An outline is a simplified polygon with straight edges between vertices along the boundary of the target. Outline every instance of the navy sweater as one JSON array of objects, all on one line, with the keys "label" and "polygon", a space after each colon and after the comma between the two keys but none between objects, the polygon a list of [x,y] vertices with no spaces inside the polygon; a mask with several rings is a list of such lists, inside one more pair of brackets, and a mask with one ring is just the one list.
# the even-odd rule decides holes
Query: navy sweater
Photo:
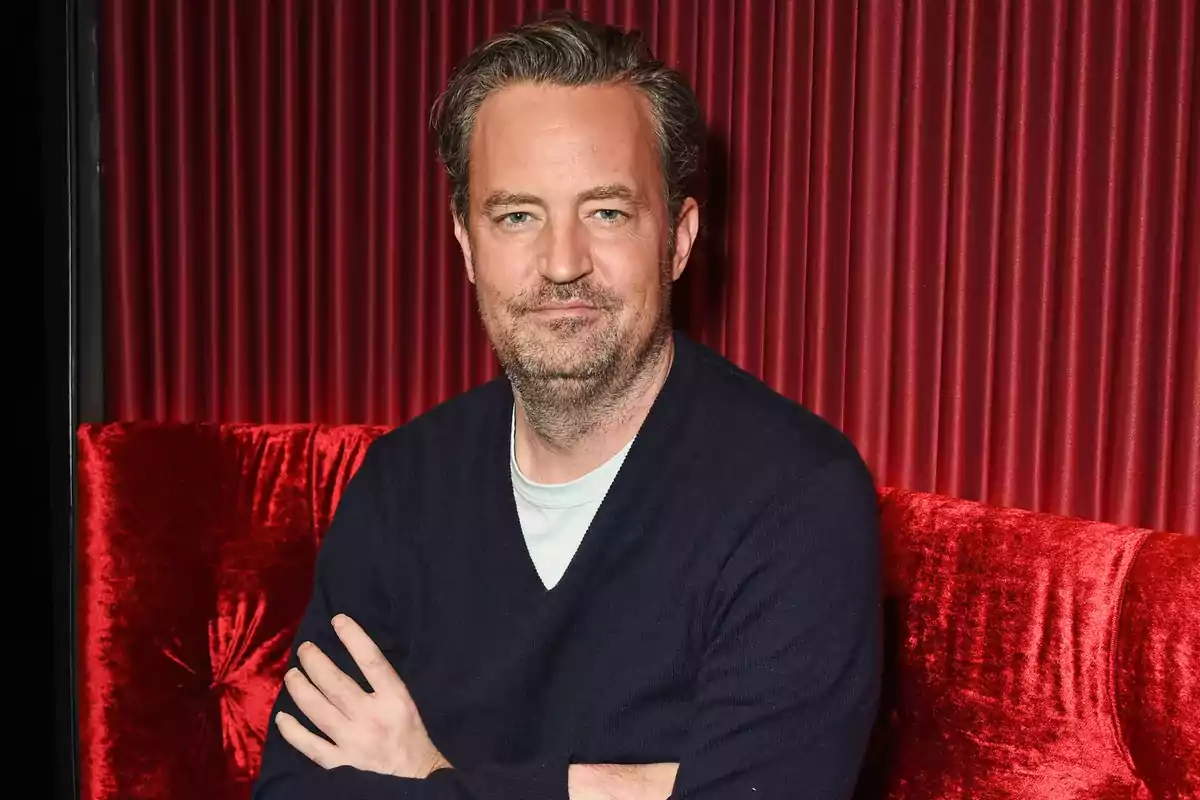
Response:
[{"label": "navy sweater", "polygon": [[[851,795],[877,707],[880,660],[880,590],[877,503],[873,482],[854,447],[836,430],[709,350],[676,333],[676,356],[670,375],[562,580],[547,591],[526,550],[515,507],[509,469],[510,385],[501,378],[436,408],[376,441],[348,486],[317,558],[314,590],[295,643],[311,640],[360,683],[363,678],[333,632],[330,618],[344,612],[362,624],[405,679],[435,745],[456,767],[414,781],[342,768],[325,772],[288,746],[272,721],[254,797],[263,800],[318,798],[566,799],[568,763],[681,763],[673,798],[843,798]],[[275,705],[304,720],[285,690]]]}]

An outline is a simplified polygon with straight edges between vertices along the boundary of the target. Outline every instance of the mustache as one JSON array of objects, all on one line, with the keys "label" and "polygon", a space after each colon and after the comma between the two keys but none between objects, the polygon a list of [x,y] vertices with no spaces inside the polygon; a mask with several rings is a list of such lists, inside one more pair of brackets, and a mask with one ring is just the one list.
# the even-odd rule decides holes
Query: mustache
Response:
[{"label": "mustache", "polygon": [[619,299],[610,292],[593,284],[584,282],[561,284],[545,281],[536,288],[522,293],[513,299],[509,305],[510,311],[518,314],[531,312],[546,306],[576,302],[583,303],[601,310],[610,310],[619,306]]}]

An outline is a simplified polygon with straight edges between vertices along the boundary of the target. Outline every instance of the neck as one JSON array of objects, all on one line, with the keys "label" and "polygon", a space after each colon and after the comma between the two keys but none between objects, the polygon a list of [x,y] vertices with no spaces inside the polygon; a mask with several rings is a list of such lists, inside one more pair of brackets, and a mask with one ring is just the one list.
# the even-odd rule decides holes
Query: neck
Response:
[{"label": "neck", "polygon": [[670,371],[674,352],[674,341],[669,336],[657,356],[647,361],[640,372],[625,383],[617,395],[599,399],[584,408],[572,408],[556,415],[556,424],[548,425],[536,413],[537,422],[531,422],[530,415],[518,392],[514,392],[516,403],[515,432],[515,451],[517,462],[524,474],[535,482],[551,484],[568,482],[584,475],[603,464],[632,440],[644,422]]}]

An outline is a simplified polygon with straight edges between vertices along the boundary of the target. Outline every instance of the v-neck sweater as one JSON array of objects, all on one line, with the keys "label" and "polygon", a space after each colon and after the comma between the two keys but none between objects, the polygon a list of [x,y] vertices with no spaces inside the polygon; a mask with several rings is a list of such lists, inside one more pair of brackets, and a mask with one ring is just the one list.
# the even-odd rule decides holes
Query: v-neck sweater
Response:
[{"label": "v-neck sweater", "polygon": [[[561,581],[548,590],[537,574],[520,530],[510,475],[511,386],[501,378],[449,401],[377,440],[347,487],[318,553],[313,593],[292,648],[310,640],[365,687],[366,682],[336,637],[329,620],[341,612],[357,620],[380,647],[408,687],[433,742],[454,766],[418,781],[344,768],[325,771],[291,748],[271,723],[254,797],[262,800],[321,798],[567,799],[568,764],[680,762],[673,796],[679,798],[844,798],[852,792],[876,711],[880,676],[880,588],[877,504],[874,483],[856,449],[836,429],[703,346],[676,333],[674,365]],[[311,727],[283,689],[272,714],[285,710]]]},{"label": "v-neck sweater", "polygon": [[556,585],[573,557],[600,505],[624,462],[632,443],[632,439],[610,458],[585,474],[571,481],[549,484],[532,481],[522,472],[516,456],[515,419],[514,414],[510,442],[510,475],[521,528],[528,552],[543,584],[549,589]]}]

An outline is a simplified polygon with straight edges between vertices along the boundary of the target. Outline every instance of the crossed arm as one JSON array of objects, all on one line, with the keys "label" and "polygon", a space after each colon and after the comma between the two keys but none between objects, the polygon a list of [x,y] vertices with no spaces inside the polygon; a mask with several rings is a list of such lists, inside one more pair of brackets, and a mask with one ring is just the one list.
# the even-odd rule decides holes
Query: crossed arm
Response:
[{"label": "crossed arm", "polygon": [[[437,751],[403,682],[363,630],[388,631],[387,606],[364,589],[363,567],[379,557],[377,534],[383,529],[371,503],[384,493],[371,486],[370,454],[346,491],[318,556],[315,590],[300,630],[301,641],[316,641],[296,649],[264,751],[262,776],[255,788],[255,800],[299,800],[341,796],[375,800],[509,800],[538,797],[559,800],[636,800],[668,797],[710,800],[720,798],[789,796],[802,786],[807,797],[826,800],[851,796],[878,702],[880,647],[878,536],[874,486],[859,463],[840,460],[780,493],[762,513],[760,523],[728,558],[710,598],[711,628],[697,678],[691,731],[678,765],[573,765],[547,758],[529,763],[455,768]],[[358,668],[373,690],[367,693],[348,675]]]},{"label": "crossed arm", "polygon": [[[313,644],[304,642],[297,650],[303,670],[292,668],[285,676],[285,687],[298,708],[327,738],[319,737],[286,712],[276,713],[275,722],[283,739],[312,762],[326,770],[343,767],[408,779],[425,779],[438,770],[454,769],[429,738],[416,705],[402,680],[374,642],[357,623],[343,614],[331,620],[337,636],[368,682],[372,691],[366,692]],[[678,764],[620,765],[572,765],[568,768],[568,796],[572,800],[664,800],[670,795]]]},{"label": "crossed arm", "polygon": [[[454,768],[431,742],[415,702],[383,651],[396,644],[386,638],[395,626],[367,574],[384,559],[380,532],[388,529],[378,500],[385,495],[378,454],[370,452],[344,492],[335,517],[318,552],[313,590],[271,720],[263,752],[261,773],[253,789],[254,800],[311,800],[350,796],[366,800],[523,800],[540,797],[563,800],[662,800],[670,794],[677,764],[587,765],[549,759],[542,763]],[[379,643],[370,639],[363,629],[373,631]],[[355,679],[360,672],[369,692]]]}]

